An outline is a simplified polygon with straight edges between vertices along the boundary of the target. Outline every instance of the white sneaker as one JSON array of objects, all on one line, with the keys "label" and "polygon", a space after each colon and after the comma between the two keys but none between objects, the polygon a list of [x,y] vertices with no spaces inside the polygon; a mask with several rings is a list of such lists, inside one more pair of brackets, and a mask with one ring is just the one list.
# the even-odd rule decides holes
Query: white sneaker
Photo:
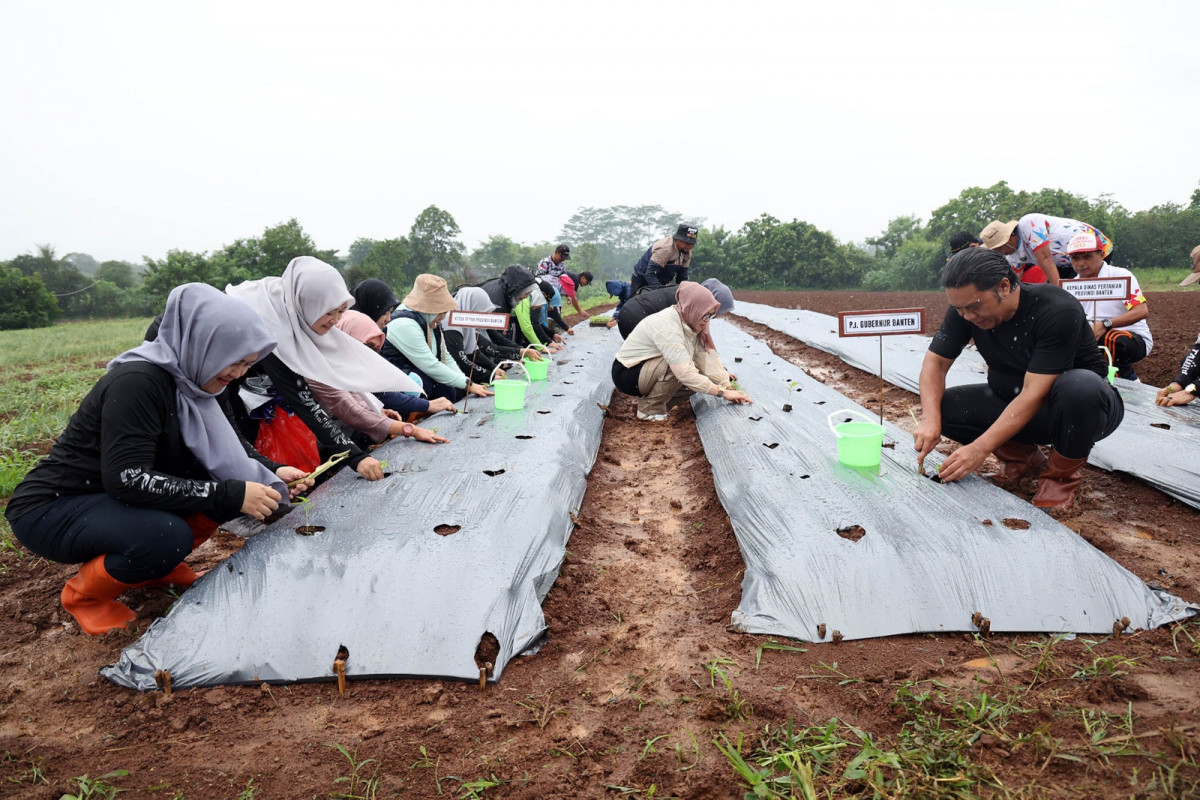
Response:
[{"label": "white sneaker", "polygon": [[639,410],[638,410],[636,414],[638,420],[644,421],[659,422],[667,420],[668,416],[666,413],[660,414],[647,414]]}]

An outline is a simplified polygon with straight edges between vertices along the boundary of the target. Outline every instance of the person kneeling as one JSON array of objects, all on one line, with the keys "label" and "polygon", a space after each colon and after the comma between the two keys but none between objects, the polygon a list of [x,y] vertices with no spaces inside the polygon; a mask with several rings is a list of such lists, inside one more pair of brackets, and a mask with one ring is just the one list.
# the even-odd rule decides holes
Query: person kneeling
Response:
[{"label": "person kneeling", "polygon": [[611,366],[615,387],[624,394],[638,397],[637,418],[648,421],[665,421],[669,408],[698,392],[716,396],[737,404],[753,402],[745,393],[731,389],[730,378],[717,353],[709,331],[709,323],[721,306],[709,290],[696,283],[686,281],[678,285],[675,304],[645,318],[624,342]]},{"label": "person kneeling", "polygon": [[[1004,466],[998,483],[1013,485],[1045,464],[1032,504],[1041,508],[1068,509],[1075,503],[1081,481],[1081,471],[1094,444],[1114,432],[1125,413],[1119,393],[1104,380],[1108,369],[1080,303],[1062,288],[1048,284],[1021,284],[1003,255],[978,247],[957,253],[946,263],[941,277],[950,307],[925,356],[919,380],[922,417],[913,434],[919,464],[936,447],[943,435],[964,445],[945,459],[938,476],[944,481],[958,481],[974,471],[992,451]],[[955,359],[972,338],[988,366],[987,383],[946,388],[946,376]],[[1039,443],[1053,445],[1048,461],[1038,448]]]}]

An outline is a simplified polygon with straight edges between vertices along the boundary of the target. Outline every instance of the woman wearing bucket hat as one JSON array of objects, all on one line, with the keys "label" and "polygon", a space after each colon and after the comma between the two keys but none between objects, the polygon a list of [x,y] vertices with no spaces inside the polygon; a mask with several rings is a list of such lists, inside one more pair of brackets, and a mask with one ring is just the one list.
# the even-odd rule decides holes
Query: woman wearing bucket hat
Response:
[{"label": "woman wearing bucket hat", "polygon": [[[274,397],[306,426],[316,439],[318,463],[338,453],[349,451],[348,464],[366,479],[377,480],[384,476],[379,462],[370,456],[350,438],[340,424],[318,404],[307,381],[314,380],[342,390],[366,393],[381,391],[421,392],[413,380],[335,326],[354,300],[338,270],[314,257],[304,256],[292,260],[281,277],[270,277],[226,287],[226,293],[248,303],[257,312],[267,330],[278,342],[275,352],[255,364],[242,381]],[[258,429],[261,421],[250,417],[241,401],[233,403],[243,425]]]},{"label": "woman wearing bucket hat", "polygon": [[446,315],[457,307],[454,297],[449,293],[444,279],[430,273],[417,276],[412,290],[404,299],[388,325],[382,355],[394,365],[406,372],[416,373],[429,397],[444,397],[455,403],[469,393],[482,397],[492,396],[492,392],[482,385],[471,381],[453,362],[446,347],[440,326]]},{"label": "woman wearing bucket hat", "polygon": [[612,366],[612,375],[615,386],[621,392],[638,398],[637,418],[646,421],[666,420],[669,408],[698,392],[716,396],[737,404],[753,402],[747,394],[731,388],[730,377],[722,365],[709,331],[709,322],[721,307],[710,291],[699,284],[685,281],[677,288],[675,304],[647,317],[636,327],[617,353]]},{"label": "woman wearing bucket hat", "polygon": [[245,513],[261,520],[273,512],[288,491],[283,482],[300,476],[295,468],[277,468],[242,442],[220,407],[216,397],[251,364],[270,354],[276,344],[251,308],[206,284],[177,286],[169,295],[157,337],[115,358],[82,402],[47,456],[30,471],[14,492],[5,512],[18,540],[34,553],[49,560],[83,565],[62,589],[61,602],[86,634],[98,635],[120,628],[137,616],[116,598],[129,588],[155,586],[189,587],[198,577],[183,559],[216,530],[217,523]]}]

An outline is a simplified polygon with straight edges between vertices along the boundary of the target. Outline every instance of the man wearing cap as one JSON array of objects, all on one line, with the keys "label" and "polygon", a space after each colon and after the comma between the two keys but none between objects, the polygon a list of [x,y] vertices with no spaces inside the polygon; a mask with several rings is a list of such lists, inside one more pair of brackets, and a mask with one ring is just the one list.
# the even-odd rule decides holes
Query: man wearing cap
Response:
[{"label": "man wearing cap", "polygon": [[[1113,433],[1125,413],[1121,397],[1106,381],[1107,367],[1079,301],[1057,286],[1021,283],[1005,258],[991,249],[969,248],[953,256],[944,267],[941,278],[950,307],[925,356],[919,380],[922,417],[913,434],[920,465],[944,435],[963,445],[943,461],[939,476],[944,481],[958,481],[977,469],[991,452],[1003,465],[995,480],[1000,485],[1012,487],[1044,465],[1032,503],[1041,508],[1070,509],[1077,498],[1086,459],[1095,443]],[[986,383],[946,388],[946,374],[971,339],[988,366]],[[1048,460],[1037,446],[1052,444]]]},{"label": "man wearing cap", "polygon": [[1113,243],[1093,226],[1077,220],[1031,212],[1018,220],[1005,223],[993,221],[984,228],[980,235],[984,247],[1004,255],[1024,283],[1048,282],[1058,286],[1062,278],[1075,277],[1066,249],[1071,237],[1078,233],[1091,233],[1097,236],[1103,247],[1105,259],[1113,249]]},{"label": "man wearing cap", "polygon": [[670,284],[674,280],[677,284],[687,280],[692,250],[697,240],[698,227],[682,222],[673,235],[657,241],[651,245],[634,266],[633,276],[631,280],[631,295],[636,295],[643,287],[656,288]]},{"label": "man wearing cap", "polygon": [[1148,304],[1136,278],[1129,270],[1105,263],[1103,245],[1094,233],[1079,233],[1072,237],[1067,248],[1072,265],[1080,279],[1129,278],[1129,293],[1123,300],[1082,301],[1098,345],[1108,350],[1119,377],[1133,381],[1139,380],[1132,365],[1146,357],[1154,344],[1148,324]]}]

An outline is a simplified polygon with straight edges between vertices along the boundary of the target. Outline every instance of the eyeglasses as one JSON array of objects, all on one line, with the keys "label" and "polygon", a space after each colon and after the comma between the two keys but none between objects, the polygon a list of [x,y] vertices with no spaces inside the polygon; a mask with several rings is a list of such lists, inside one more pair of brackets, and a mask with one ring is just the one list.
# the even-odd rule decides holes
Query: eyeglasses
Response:
[{"label": "eyeglasses", "polygon": [[708,321],[714,318],[716,312],[710,312],[702,315],[702,321]]}]

